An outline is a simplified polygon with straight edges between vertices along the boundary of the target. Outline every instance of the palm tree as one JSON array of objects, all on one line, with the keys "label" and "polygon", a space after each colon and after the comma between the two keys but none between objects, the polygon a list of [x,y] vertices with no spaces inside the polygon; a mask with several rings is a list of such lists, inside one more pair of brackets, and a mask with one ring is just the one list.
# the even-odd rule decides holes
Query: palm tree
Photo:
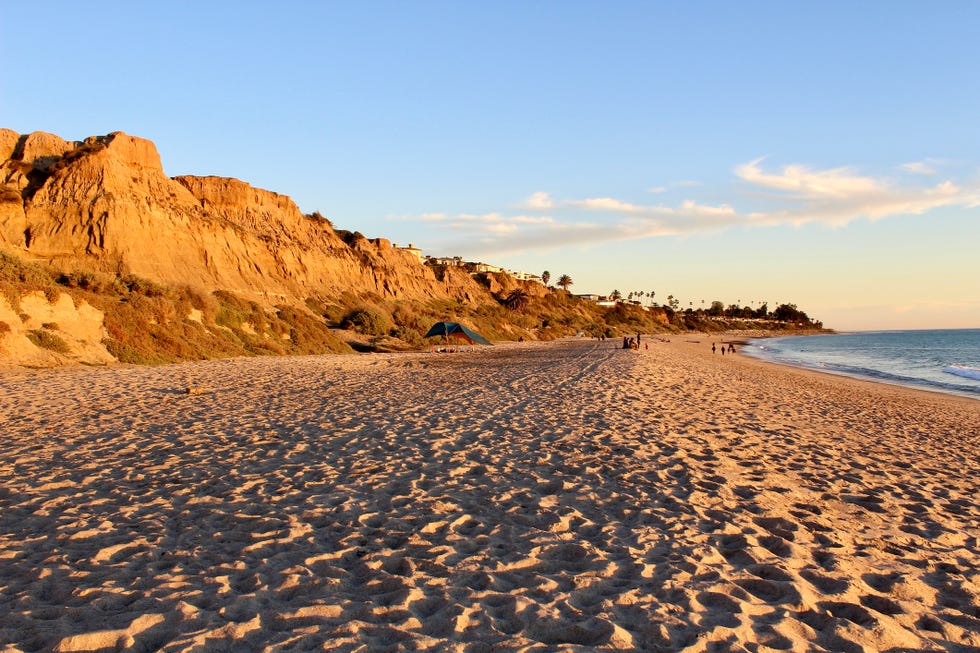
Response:
[{"label": "palm tree", "polygon": [[617,301],[621,299],[622,295],[618,289],[614,289],[610,295],[610,299]]},{"label": "palm tree", "polygon": [[504,300],[504,305],[511,310],[521,311],[526,307],[530,300],[530,296],[526,291],[521,288],[516,288],[510,292]]},{"label": "palm tree", "polygon": [[568,290],[568,286],[573,285],[573,282],[570,276],[566,274],[562,274],[557,281],[557,285],[561,287],[566,291]]},{"label": "palm tree", "polygon": [[545,286],[547,286],[550,280],[551,276],[550,272],[546,269],[542,274],[541,276],[542,282]]}]

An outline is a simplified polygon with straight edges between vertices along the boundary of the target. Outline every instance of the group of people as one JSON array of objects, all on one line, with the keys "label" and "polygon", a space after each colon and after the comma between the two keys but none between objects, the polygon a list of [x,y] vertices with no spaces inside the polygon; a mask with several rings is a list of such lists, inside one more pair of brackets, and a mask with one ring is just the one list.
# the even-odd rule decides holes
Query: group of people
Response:
[{"label": "group of people", "polygon": [[[623,349],[629,349],[636,350],[640,349],[641,337],[639,333],[634,337],[628,337],[624,336],[623,341]],[[645,347],[649,350],[649,344],[645,342]]]},{"label": "group of people", "polygon": [[[733,343],[727,343],[727,350],[731,353],[735,353],[736,351]],[[721,343],[721,354],[724,355],[726,351],[726,343]],[[716,351],[716,347],[715,343],[712,343],[712,352],[715,353]]]}]

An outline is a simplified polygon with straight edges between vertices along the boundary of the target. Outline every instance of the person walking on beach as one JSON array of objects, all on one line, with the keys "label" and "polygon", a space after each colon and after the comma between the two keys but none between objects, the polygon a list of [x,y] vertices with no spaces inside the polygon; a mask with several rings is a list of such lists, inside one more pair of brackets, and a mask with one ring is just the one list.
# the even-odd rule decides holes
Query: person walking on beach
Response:
[{"label": "person walking on beach", "polygon": [[713,342],[712,345],[711,349],[713,354],[716,353],[716,346]]}]

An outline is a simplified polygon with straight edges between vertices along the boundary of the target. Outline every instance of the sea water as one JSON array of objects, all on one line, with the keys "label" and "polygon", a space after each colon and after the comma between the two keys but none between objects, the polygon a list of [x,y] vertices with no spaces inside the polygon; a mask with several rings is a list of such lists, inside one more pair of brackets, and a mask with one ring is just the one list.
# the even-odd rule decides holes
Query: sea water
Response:
[{"label": "sea water", "polygon": [[761,359],[865,379],[966,396],[980,399],[980,329],[888,331],[754,339],[742,351]]}]

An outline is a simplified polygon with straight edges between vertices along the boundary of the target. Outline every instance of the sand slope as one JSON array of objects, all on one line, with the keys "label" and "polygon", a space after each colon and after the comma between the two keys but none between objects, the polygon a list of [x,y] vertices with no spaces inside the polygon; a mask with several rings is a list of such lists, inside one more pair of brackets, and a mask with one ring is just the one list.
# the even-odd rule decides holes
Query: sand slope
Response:
[{"label": "sand slope", "polygon": [[738,356],[712,357],[709,346],[674,340],[635,353],[592,341],[487,348],[464,354],[410,354],[248,359],[162,367],[5,372],[0,378],[0,645],[2,651],[447,650],[472,651],[636,650],[643,651],[980,651],[980,403],[776,368]]}]

